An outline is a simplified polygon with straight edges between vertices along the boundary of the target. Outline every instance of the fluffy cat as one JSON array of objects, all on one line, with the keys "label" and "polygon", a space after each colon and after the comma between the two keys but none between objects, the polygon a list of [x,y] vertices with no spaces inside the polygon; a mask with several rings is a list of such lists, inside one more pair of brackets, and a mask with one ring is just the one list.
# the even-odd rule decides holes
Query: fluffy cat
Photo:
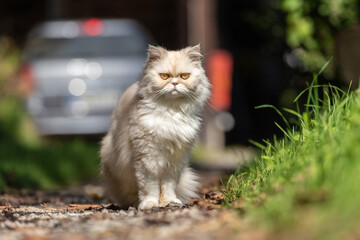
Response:
[{"label": "fluffy cat", "polygon": [[201,119],[200,114],[210,94],[210,85],[202,65],[202,58],[199,45],[182,49],[178,51],[169,51],[163,48],[149,45],[147,62],[141,79],[126,90],[120,99],[114,111],[109,131],[102,141],[101,156],[101,170],[105,183],[106,192],[111,198],[123,207],[136,206],[140,209],[150,209],[154,207],[161,207],[171,204],[184,204],[191,198],[197,197],[198,184],[196,174],[188,167],[189,161],[189,154],[200,127]]}]

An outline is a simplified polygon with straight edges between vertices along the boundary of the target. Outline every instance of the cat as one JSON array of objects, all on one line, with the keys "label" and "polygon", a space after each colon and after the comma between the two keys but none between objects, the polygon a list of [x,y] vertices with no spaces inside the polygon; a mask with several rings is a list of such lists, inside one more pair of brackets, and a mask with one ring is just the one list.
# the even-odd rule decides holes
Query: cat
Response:
[{"label": "cat", "polygon": [[189,47],[176,51],[169,51],[161,47],[149,45],[147,59],[142,77],[125,91],[119,100],[113,113],[108,134],[103,139],[100,153],[101,157],[101,172],[104,179],[106,193],[123,208],[134,206],[141,210],[174,205],[184,205],[189,199],[197,197],[199,185],[197,175],[189,166],[189,155],[200,127],[201,121],[201,113],[210,95],[210,84],[202,66],[203,57],[200,51],[200,45]]}]

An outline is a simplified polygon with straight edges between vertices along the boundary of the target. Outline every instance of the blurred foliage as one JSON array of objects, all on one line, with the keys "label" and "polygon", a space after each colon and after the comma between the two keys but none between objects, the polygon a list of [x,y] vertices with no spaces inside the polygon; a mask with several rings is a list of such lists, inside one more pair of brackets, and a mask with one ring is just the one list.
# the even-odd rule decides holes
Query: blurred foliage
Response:
[{"label": "blurred foliage", "polygon": [[8,37],[0,37],[0,190],[10,187],[21,188],[41,188],[50,189],[62,186],[68,184],[78,183],[85,180],[97,178],[98,170],[98,145],[94,142],[86,141],[83,139],[71,139],[66,141],[45,141],[38,136],[32,123],[24,108],[23,99],[17,90],[18,83],[17,78],[17,73],[20,62],[21,51]]},{"label": "blurred foliage", "polygon": [[13,87],[11,84],[14,77],[18,68],[19,63],[21,54],[20,55],[20,50],[9,37],[0,36],[0,97],[4,97],[4,95],[9,94],[10,88]]},{"label": "blurred foliage", "polygon": [[[293,49],[295,49],[294,54],[305,63],[306,68],[311,72],[314,72],[318,69],[328,60],[335,55],[335,41],[337,33],[348,28],[357,22],[359,18],[359,4],[357,0],[278,0],[277,7],[286,14],[286,24],[285,28],[287,44]],[[324,73],[327,78],[333,78],[335,75],[335,67],[333,62]]]}]

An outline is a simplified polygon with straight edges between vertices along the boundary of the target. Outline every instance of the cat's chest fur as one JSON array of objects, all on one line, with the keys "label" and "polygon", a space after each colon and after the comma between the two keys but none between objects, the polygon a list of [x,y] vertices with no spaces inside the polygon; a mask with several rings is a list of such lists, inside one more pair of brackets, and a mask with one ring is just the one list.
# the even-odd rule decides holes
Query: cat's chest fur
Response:
[{"label": "cat's chest fur", "polygon": [[144,137],[148,138],[153,143],[162,147],[164,150],[168,150],[170,154],[173,154],[180,150],[185,152],[195,138],[200,124],[200,120],[198,116],[190,111],[186,112],[164,107],[157,107],[151,108],[140,108],[138,111],[138,124],[140,124],[144,131]]}]

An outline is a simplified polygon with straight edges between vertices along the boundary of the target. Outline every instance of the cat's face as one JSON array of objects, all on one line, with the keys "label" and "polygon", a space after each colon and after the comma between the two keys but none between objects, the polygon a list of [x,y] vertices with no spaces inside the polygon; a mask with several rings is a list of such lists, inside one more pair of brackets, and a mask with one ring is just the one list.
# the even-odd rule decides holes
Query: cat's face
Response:
[{"label": "cat's face", "polygon": [[200,84],[201,85],[206,84],[207,80],[201,64],[202,58],[199,45],[196,46],[185,48],[178,51],[168,51],[160,47],[149,46],[148,60],[145,71],[146,75],[146,83],[156,97],[175,98],[183,97],[192,98],[197,97]]}]

